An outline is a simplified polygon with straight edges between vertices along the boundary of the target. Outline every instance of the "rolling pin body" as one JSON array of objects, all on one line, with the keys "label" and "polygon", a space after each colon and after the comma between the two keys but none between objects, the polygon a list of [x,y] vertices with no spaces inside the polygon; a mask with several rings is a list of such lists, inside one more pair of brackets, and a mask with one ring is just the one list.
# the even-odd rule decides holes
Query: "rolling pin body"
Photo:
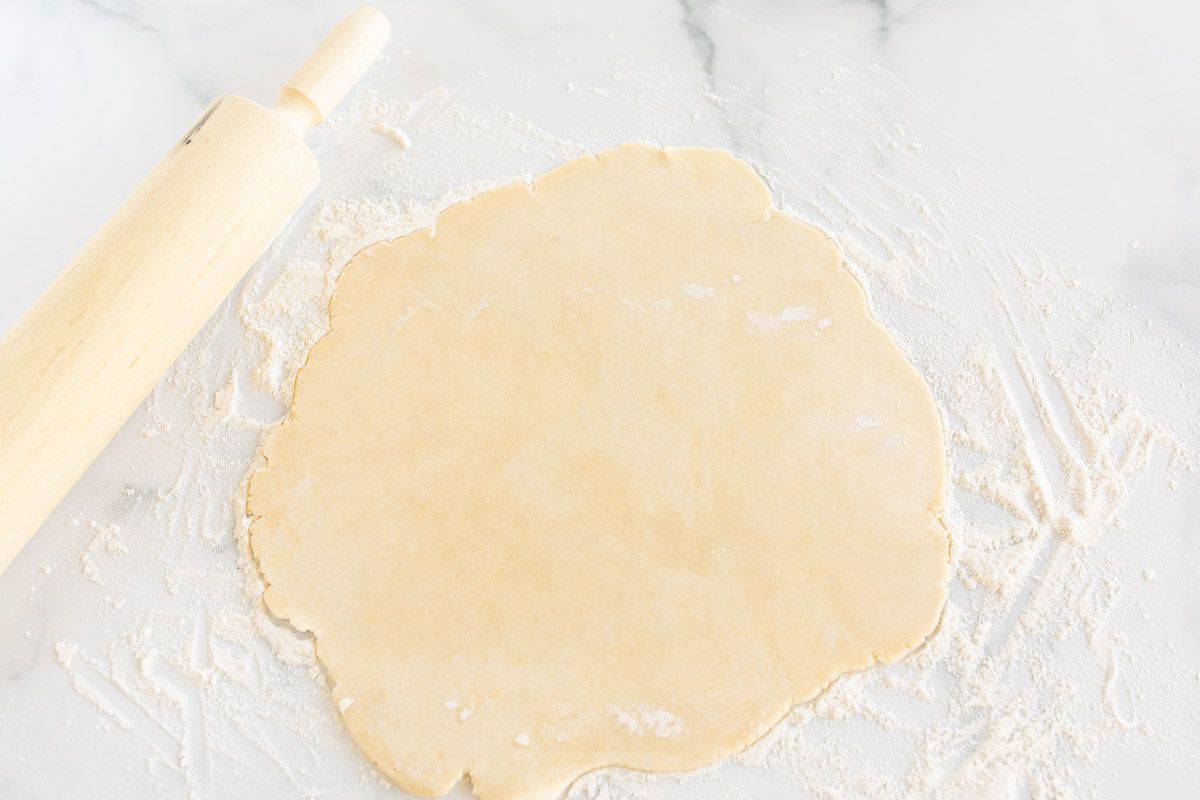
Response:
[{"label": "rolling pin body", "polygon": [[[288,86],[275,112],[232,94],[217,98],[47,290],[0,340],[0,572],[6,567],[115,434],[319,182],[319,166],[299,134],[320,120],[339,97],[309,97],[302,82],[299,89]],[[297,75],[344,92],[378,54],[390,31],[381,13],[365,6],[340,24]]]},{"label": "rolling pin body", "polygon": [[192,130],[159,162],[118,210],[0,342],[0,509],[4,510],[0,540],[0,569],[7,565],[143,399],[313,189],[320,178],[316,161],[300,137],[269,110],[243,98],[224,96],[211,103]]}]

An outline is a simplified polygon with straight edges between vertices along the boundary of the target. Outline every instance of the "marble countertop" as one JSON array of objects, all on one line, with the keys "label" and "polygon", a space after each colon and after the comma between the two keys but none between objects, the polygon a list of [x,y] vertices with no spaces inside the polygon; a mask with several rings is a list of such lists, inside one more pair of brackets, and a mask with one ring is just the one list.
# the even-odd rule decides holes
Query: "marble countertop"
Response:
[{"label": "marble countertop", "polygon": [[[472,186],[543,170],[568,155],[630,140],[725,147],[757,166],[782,204],[831,231],[864,276],[880,313],[924,370],[937,371],[921,340],[917,310],[953,313],[1030,345],[1005,368],[1017,376],[1025,353],[1102,351],[1104,373],[1137,396],[1149,430],[1169,429],[1172,456],[1148,456],[1149,469],[1167,469],[1171,491],[1122,516],[1123,544],[1104,551],[1102,567],[1115,574],[1112,604],[1137,609],[1085,671],[1122,728],[1144,737],[1130,745],[1119,730],[1062,777],[1019,765],[995,788],[997,797],[1020,797],[1066,780],[1064,795],[1128,796],[1137,789],[1182,797],[1200,778],[1200,600],[1195,585],[1200,495],[1193,472],[1194,404],[1200,383],[1200,55],[1200,6],[1186,2],[894,0],[612,0],[607,2],[378,0],[396,32],[383,60],[350,103],[359,116],[395,114],[411,142],[400,156],[344,118],[316,138],[325,181],[305,213],[309,219],[378,161],[398,158],[394,182],[370,191],[432,204]],[[235,488],[253,453],[256,431],[206,439],[182,421],[196,396],[206,401],[244,367],[243,308],[294,255],[287,235],[186,356],[206,376],[197,390],[184,369],[166,380],[0,581],[0,797],[294,797],[399,796],[379,783],[341,731],[317,675],[280,631],[227,632],[251,617],[228,617],[187,582],[194,567],[234,598],[242,587],[233,491],[173,505],[198,463]],[[6,123],[0,130],[0,331],[11,325],[215,94],[233,92],[265,102],[350,2],[226,0],[9,0],[0,6],[0,84]],[[699,783],[606,783],[613,797],[816,797],[822,786],[744,762],[725,765]],[[1062,287],[1089,294],[1089,312],[1068,304],[1088,334],[1085,348],[1038,322],[1038,279],[1064,265]],[[878,238],[883,255],[855,251],[856,236],[889,218],[886,196],[916,215],[902,250]],[[874,763],[861,731],[817,728],[811,733],[851,762]],[[883,797],[903,793],[904,783],[855,784],[851,777],[824,789]],[[181,598],[180,636],[155,639],[175,622],[154,619],[154,606]],[[1009,249],[1020,279],[987,261],[997,241]],[[924,264],[898,291],[888,270],[907,259]],[[940,778],[926,770],[911,794],[932,795]],[[893,713],[919,727],[922,712],[900,702]],[[278,411],[267,397],[249,417],[268,422]],[[1031,702],[1021,724],[1037,729],[1041,700]],[[227,691],[220,676],[240,670],[251,676]],[[1157,726],[1153,709],[1173,707],[1180,713]],[[1070,677],[1077,664],[1065,656],[1054,669]],[[1013,405],[1034,417],[1037,397]],[[1158,639],[1134,645],[1149,627]],[[1039,434],[1033,450],[1055,446]]]}]

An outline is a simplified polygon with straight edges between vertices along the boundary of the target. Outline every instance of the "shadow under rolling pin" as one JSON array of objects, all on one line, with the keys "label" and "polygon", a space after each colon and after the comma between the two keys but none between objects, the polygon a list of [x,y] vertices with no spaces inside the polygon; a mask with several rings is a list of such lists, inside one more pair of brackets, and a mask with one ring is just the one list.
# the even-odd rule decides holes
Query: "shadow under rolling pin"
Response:
[{"label": "shadow under rolling pin", "polygon": [[0,573],[4,570],[128,418],[319,183],[319,167],[301,135],[323,121],[376,59],[390,35],[390,25],[380,11],[365,5],[341,21],[285,86],[273,111],[233,94],[216,98],[189,131],[153,169],[51,285],[0,340]]}]

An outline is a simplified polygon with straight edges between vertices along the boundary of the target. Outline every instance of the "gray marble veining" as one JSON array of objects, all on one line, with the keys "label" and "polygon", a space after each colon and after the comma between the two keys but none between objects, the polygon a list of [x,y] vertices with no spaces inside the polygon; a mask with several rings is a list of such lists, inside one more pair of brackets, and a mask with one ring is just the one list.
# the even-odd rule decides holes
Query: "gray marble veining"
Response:
[{"label": "gray marble veining", "polygon": [[[923,0],[815,0],[805,3],[690,0],[618,0],[603,3],[391,0],[377,3],[392,17],[397,37],[367,87],[386,100],[427,100],[431,117],[453,104],[436,99],[439,86],[482,116],[500,107],[543,131],[596,146],[688,130],[690,139],[664,142],[728,147],[761,167],[769,183],[782,175],[835,199],[864,187],[863,166],[881,181],[903,181],[895,150],[845,153],[822,117],[833,109],[886,129],[901,152],[918,145],[901,121],[951,139],[987,167],[979,181],[1018,208],[1036,208],[1048,249],[1077,265],[1082,281],[1110,292],[1181,341],[1200,348],[1200,115],[1192,34],[1200,21],[1200,6],[1190,3],[970,3]],[[0,243],[0,330],[9,326],[216,92],[231,90],[267,102],[336,12],[329,4],[207,0],[201,4],[131,0],[9,0],[0,11],[0,94],[8,123],[0,129]],[[120,722],[102,715],[72,688],[53,647],[66,638],[100,654],[123,634],[121,602],[151,592],[150,582],[100,586],[82,575],[80,561],[100,523],[120,526],[149,549],[176,519],[156,517],[155,504],[186,482],[171,451],[180,440],[137,436],[143,413],[96,464],[0,585],[0,796],[21,796],[31,774],[43,775],[45,797],[92,791],[108,795],[185,795],[155,750],[123,749]],[[398,181],[425,201],[474,181],[495,180],[546,167],[545,150],[530,150],[493,171],[484,152],[436,150],[444,144],[415,137],[413,149],[463,163],[452,177],[424,183],[400,170]],[[200,560],[237,573],[230,506],[217,497],[198,524],[225,536],[152,550],[144,571],[156,579]],[[297,746],[300,759],[329,754],[331,772],[358,778],[352,752],[324,740]],[[263,790],[294,797],[311,788],[281,770]],[[776,146],[787,126],[804,127],[806,150],[793,152]],[[216,624],[206,608],[189,608],[186,622],[205,634]],[[170,669],[211,663],[214,655],[201,648]],[[315,705],[323,696],[298,668],[295,679]],[[216,782],[204,797],[236,797],[237,785]],[[802,214],[819,212],[794,193],[781,199]],[[224,355],[209,365],[214,381],[225,380]],[[838,68],[866,77],[858,83],[838,82]],[[112,758],[118,767],[97,775],[101,758]],[[64,763],[59,745],[82,753]]]}]

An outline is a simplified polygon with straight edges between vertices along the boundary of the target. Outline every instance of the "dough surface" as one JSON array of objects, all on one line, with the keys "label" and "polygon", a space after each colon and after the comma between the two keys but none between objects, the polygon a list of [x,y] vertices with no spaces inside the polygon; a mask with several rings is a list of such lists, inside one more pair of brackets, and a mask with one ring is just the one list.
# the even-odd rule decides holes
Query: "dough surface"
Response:
[{"label": "dough surface", "polygon": [[445,793],[467,772],[477,795],[488,800],[555,798],[577,775],[608,764],[656,771],[695,768],[742,749],[839,674],[900,658],[934,630],[944,599],[950,546],[941,520],[946,468],[938,413],[926,385],[869,313],[863,291],[825,234],[772,208],[768,190],[748,166],[721,151],[627,145],[563,164],[537,180],[491,190],[442,212],[434,228],[365,249],[342,272],[331,303],[331,328],[298,376],[291,414],[270,437],[250,485],[251,547],[265,581],[267,608],[314,636],[346,726],[367,755],[404,790],[421,796]]}]

